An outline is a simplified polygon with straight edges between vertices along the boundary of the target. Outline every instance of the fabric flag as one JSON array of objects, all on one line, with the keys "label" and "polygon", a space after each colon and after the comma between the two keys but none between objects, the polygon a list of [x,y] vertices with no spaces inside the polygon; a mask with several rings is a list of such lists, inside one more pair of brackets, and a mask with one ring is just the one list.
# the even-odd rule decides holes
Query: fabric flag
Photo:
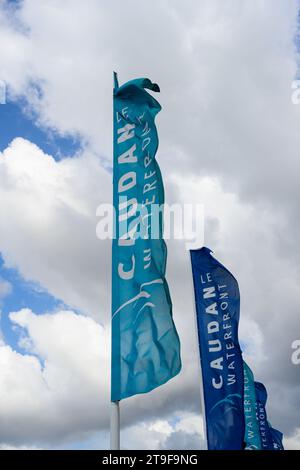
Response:
[{"label": "fabric flag", "polygon": [[238,339],[238,331],[240,300],[238,283],[231,273],[211,255],[211,251],[204,247],[198,250],[191,250],[191,258],[195,296],[198,333],[202,371],[208,450],[240,450],[244,448],[244,431],[245,433],[243,400],[244,386],[243,361]]},{"label": "fabric flag", "polygon": [[273,443],[273,449],[276,450],[284,450],[284,447],[282,442],[283,438],[283,434],[278,430],[272,427],[269,422],[269,426],[272,437]]},{"label": "fabric flag", "polygon": [[[172,305],[168,287],[165,277],[167,251],[162,235],[163,229],[163,214],[155,209],[164,203],[164,192],[161,174],[155,156],[158,146],[158,138],[155,122],[155,117],[162,107],[146,89],[157,92],[160,88],[148,79],[143,78],[130,81],[119,87],[115,73],[114,102],[114,148],[113,195],[115,214],[115,233],[112,250],[112,379],[111,398],[113,402],[140,393],[145,393],[161,385],[179,373],[181,368],[180,343],[172,316]],[[152,211],[159,214],[152,224]]]},{"label": "fabric flag", "polygon": [[256,398],[256,409],[261,439],[262,450],[283,450],[282,439],[282,433],[271,427],[267,419],[266,407],[267,397],[267,392],[265,386],[259,382],[255,382]]},{"label": "fabric flag", "polygon": [[245,450],[261,450],[261,444],[260,431],[257,418],[256,411],[256,394],[255,390],[254,377],[252,372],[249,366],[248,366],[244,360],[244,406],[245,428]]}]

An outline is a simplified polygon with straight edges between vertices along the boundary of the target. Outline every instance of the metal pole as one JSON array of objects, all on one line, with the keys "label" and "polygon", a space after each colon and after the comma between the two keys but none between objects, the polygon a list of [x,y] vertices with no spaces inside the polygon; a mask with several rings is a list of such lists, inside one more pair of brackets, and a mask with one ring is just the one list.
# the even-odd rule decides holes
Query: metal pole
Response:
[{"label": "metal pole", "polygon": [[113,450],[120,450],[120,410],[119,401],[115,401],[117,402],[111,402],[111,407],[110,428],[110,449]]},{"label": "metal pole", "polygon": [[[110,450],[120,450],[120,408],[119,401],[111,401],[110,425]],[[116,128],[115,119],[115,103],[113,98],[113,155],[115,155],[115,147],[114,149],[116,132],[115,126]],[[119,87],[117,73],[113,71],[114,91]],[[113,361],[111,356],[111,373],[112,371],[112,365]],[[111,353],[112,355],[112,345],[111,347]],[[114,203],[115,205],[115,200]],[[112,382],[112,377],[111,380]]]}]

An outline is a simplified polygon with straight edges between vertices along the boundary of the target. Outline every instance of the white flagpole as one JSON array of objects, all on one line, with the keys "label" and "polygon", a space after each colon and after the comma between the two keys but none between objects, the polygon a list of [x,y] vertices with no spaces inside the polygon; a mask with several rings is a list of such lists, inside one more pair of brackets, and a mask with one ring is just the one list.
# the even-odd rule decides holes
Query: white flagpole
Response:
[{"label": "white flagpole", "polygon": [[192,294],[194,301],[193,300],[194,320],[194,324],[196,335],[196,339],[198,348],[198,360],[200,376],[200,396],[202,413],[203,421],[203,428],[204,444],[204,448],[206,451],[208,447],[207,442],[207,436],[206,415],[205,408],[204,391],[203,380],[202,369],[201,354],[199,340],[198,332],[197,315],[196,311],[195,292],[194,286],[191,260],[190,251],[189,254],[189,259],[191,275]]},{"label": "white flagpole", "polygon": [[115,401],[117,402],[111,402],[111,406],[110,427],[110,449],[113,450],[120,450],[120,408],[119,401]]}]

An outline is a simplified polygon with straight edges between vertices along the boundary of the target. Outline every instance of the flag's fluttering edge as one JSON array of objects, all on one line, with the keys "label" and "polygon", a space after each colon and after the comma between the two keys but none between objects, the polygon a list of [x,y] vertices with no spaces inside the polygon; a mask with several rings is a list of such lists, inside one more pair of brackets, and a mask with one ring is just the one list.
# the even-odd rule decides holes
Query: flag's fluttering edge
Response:
[{"label": "flag's fluttering edge", "polygon": [[255,382],[256,402],[256,410],[259,429],[261,441],[261,450],[284,450],[283,446],[282,441],[283,436],[281,432],[271,426],[272,425],[268,422],[266,410],[267,394],[266,388],[263,384],[259,382]]},{"label": "flag's fluttering edge", "polygon": [[268,423],[272,437],[273,445],[273,450],[284,450],[283,441],[283,433],[276,429],[272,427],[270,423]]},{"label": "flag's fluttering edge", "polygon": [[283,443],[282,445],[283,434],[279,431],[271,426],[267,419],[266,407],[267,397],[267,392],[265,387],[262,383],[254,381],[254,376],[249,366],[248,366],[244,360],[244,403],[245,425],[245,450],[284,450]]},{"label": "flag's fluttering edge", "polygon": [[154,118],[161,108],[158,102],[145,89],[159,92],[159,87],[147,79],[143,78],[130,81],[119,87],[115,74],[114,103],[114,149],[113,194],[115,213],[115,237],[113,241],[112,266],[112,379],[111,400],[117,401],[135,394],[147,392],[159,386],[178,374],[181,368],[180,351],[180,344],[172,316],[172,304],[165,276],[167,252],[162,233],[162,214],[160,214],[158,225],[155,229],[156,237],[151,237],[151,206],[164,204],[164,192],[161,174],[155,156],[158,146],[158,137]]},{"label": "flag's fluttering edge", "polygon": [[244,448],[244,434],[245,430],[243,397],[244,389],[243,361],[238,339],[238,330],[240,303],[238,283],[231,273],[211,255],[211,251],[205,247],[198,250],[191,250],[191,258],[195,295],[198,332],[200,351],[202,375],[208,450],[240,450]]}]

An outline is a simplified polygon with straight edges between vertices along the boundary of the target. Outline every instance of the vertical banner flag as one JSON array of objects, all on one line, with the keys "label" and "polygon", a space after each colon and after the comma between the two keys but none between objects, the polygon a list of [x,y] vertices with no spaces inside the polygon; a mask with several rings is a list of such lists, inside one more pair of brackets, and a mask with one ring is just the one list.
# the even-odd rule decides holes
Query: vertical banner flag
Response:
[{"label": "vertical banner flag", "polygon": [[261,444],[260,431],[257,418],[256,411],[256,396],[254,378],[253,374],[249,366],[248,366],[244,360],[244,406],[245,428],[245,435],[244,439],[245,443],[245,450],[261,450]]},{"label": "vertical banner flag", "polygon": [[267,419],[266,407],[267,397],[267,392],[265,386],[259,382],[255,382],[256,398],[256,406],[257,418],[259,426],[261,441],[261,446],[262,450],[283,450],[282,439],[282,433],[279,431],[271,427]]},{"label": "vertical banner flag", "polygon": [[195,296],[198,332],[202,372],[208,450],[242,450],[244,446],[244,415],[243,400],[244,386],[243,363],[242,356],[238,340],[238,331],[240,300],[238,283],[231,273],[211,255],[211,250],[204,247],[198,250],[191,250],[191,258]]},{"label": "vertical banner flag", "polygon": [[[115,231],[112,250],[112,379],[111,398],[113,402],[140,393],[145,393],[161,385],[179,373],[181,368],[180,343],[172,316],[172,305],[168,287],[165,277],[167,252],[163,236],[163,213],[157,209],[164,204],[164,192],[161,174],[155,156],[158,146],[158,137],[154,118],[162,107],[146,89],[156,92],[160,89],[148,79],[142,78],[130,81],[119,87],[115,73],[114,102],[114,149],[113,194],[115,217]],[[158,216],[153,222],[152,212]]]},{"label": "vertical banner flag", "polygon": [[282,442],[283,438],[283,434],[278,430],[272,427],[269,422],[270,431],[272,436],[273,444],[273,449],[276,450],[284,450],[283,444]]}]

